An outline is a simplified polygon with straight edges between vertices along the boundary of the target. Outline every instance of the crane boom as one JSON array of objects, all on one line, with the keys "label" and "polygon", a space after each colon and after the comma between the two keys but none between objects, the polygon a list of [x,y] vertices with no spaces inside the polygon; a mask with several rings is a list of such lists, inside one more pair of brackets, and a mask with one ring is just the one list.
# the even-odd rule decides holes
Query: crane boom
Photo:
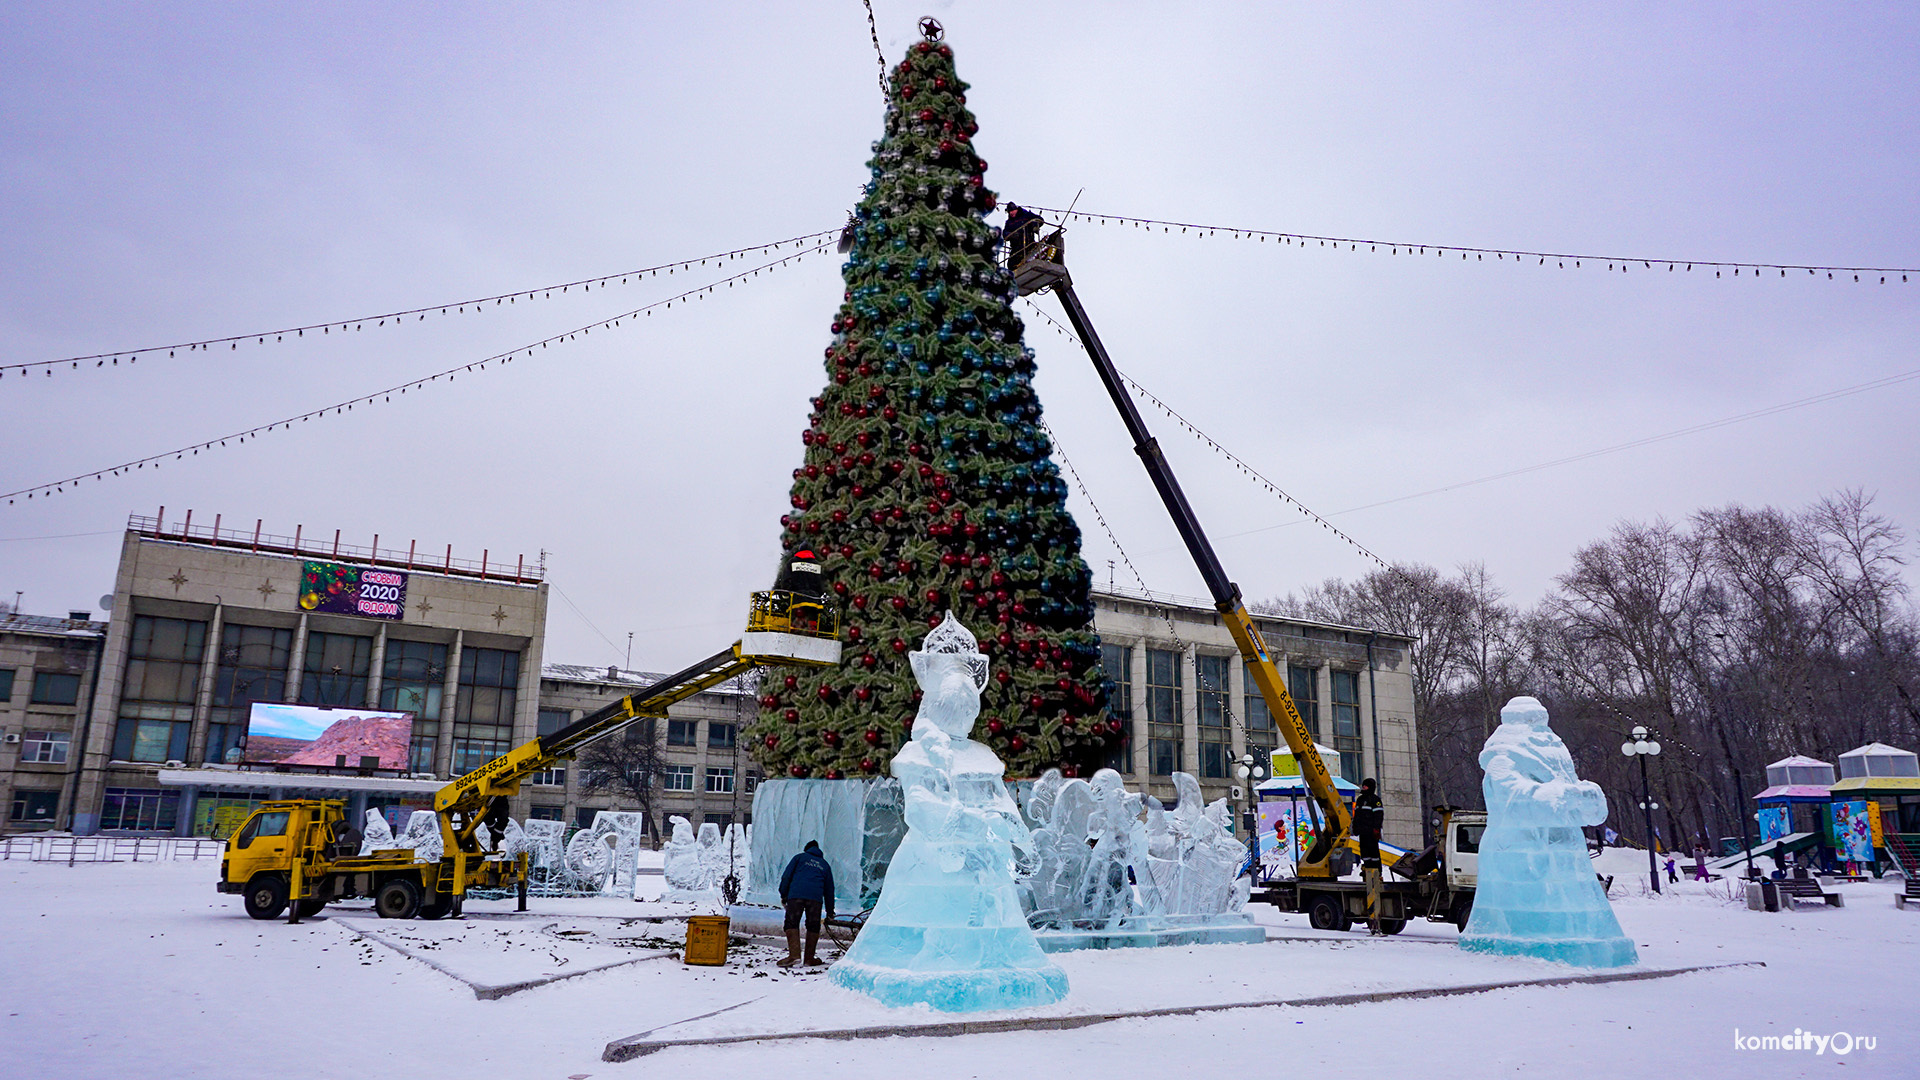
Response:
[{"label": "crane boom", "polygon": [[1009,233],[1008,262],[1017,287],[1023,295],[1052,288],[1091,360],[1102,383],[1116,407],[1153,484],[1199,570],[1253,680],[1295,759],[1323,824],[1312,847],[1296,867],[1300,877],[1335,877],[1330,861],[1337,843],[1353,847],[1350,813],[1314,746],[1311,734],[1270,655],[1236,585],[1227,576],[1156,439],[1151,435],[1075,292],[1064,262],[1064,241],[1059,229],[1040,239],[1036,221]]}]

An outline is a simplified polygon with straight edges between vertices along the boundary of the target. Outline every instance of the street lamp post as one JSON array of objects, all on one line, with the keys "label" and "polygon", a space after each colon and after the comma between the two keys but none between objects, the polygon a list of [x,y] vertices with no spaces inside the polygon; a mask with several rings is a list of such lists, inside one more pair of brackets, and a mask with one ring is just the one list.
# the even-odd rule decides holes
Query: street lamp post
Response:
[{"label": "street lamp post", "polygon": [[1655,852],[1655,841],[1652,811],[1658,806],[1651,798],[1647,768],[1647,758],[1658,755],[1660,751],[1660,743],[1647,738],[1649,732],[1645,727],[1636,725],[1631,731],[1631,739],[1622,744],[1621,751],[1626,757],[1639,759],[1643,791],[1641,803],[1645,820],[1650,880],[1653,891],[1658,894],[1661,890]]},{"label": "street lamp post", "polygon": [[1249,869],[1250,886],[1259,887],[1258,823],[1256,789],[1260,780],[1265,774],[1265,770],[1254,755],[1247,753],[1240,757],[1235,771],[1237,777],[1244,781],[1246,790],[1246,819],[1248,823]]}]

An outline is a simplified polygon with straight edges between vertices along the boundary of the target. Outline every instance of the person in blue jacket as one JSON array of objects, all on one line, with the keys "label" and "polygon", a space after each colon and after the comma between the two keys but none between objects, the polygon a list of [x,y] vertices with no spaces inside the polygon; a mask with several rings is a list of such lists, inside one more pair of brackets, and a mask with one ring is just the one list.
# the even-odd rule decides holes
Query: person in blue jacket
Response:
[{"label": "person in blue jacket", "polygon": [[788,956],[778,962],[778,967],[789,968],[802,962],[800,926],[803,915],[806,921],[804,963],[809,966],[823,965],[816,952],[821,929],[823,908],[827,918],[832,918],[834,911],[834,884],[831,866],[824,857],[817,841],[809,841],[802,852],[792,858],[783,873],[778,887],[785,913],[784,928],[789,950]]}]

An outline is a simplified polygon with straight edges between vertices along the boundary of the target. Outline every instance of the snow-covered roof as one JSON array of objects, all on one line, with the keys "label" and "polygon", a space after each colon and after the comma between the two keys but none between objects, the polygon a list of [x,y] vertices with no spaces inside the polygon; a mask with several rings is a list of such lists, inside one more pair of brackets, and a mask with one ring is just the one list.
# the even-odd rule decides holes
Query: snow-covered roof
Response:
[{"label": "snow-covered roof", "polygon": [[[637,689],[648,687],[667,677],[667,673],[649,672],[616,667],[554,663],[542,663],[542,678],[552,681],[626,687]],[[749,686],[743,684],[741,676],[708,689],[703,693],[733,694],[738,695],[752,692]]]},{"label": "snow-covered roof", "polygon": [[10,632],[57,636],[102,637],[105,633],[109,624],[99,621],[33,615],[11,612],[0,612],[0,632]]}]

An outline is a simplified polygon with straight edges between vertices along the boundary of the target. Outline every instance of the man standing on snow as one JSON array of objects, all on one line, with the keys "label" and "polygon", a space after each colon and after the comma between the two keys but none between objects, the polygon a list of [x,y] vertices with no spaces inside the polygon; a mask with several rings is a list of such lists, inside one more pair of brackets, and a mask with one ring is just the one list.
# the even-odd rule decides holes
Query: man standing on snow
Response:
[{"label": "man standing on snow", "polygon": [[834,909],[834,884],[831,866],[824,857],[817,841],[809,841],[802,852],[792,858],[782,875],[778,888],[785,912],[784,928],[789,950],[788,956],[778,962],[778,967],[789,968],[802,962],[800,925],[803,914],[806,921],[804,961],[809,967],[825,963],[817,957],[816,950],[821,928],[823,907],[827,918],[832,918]]}]

